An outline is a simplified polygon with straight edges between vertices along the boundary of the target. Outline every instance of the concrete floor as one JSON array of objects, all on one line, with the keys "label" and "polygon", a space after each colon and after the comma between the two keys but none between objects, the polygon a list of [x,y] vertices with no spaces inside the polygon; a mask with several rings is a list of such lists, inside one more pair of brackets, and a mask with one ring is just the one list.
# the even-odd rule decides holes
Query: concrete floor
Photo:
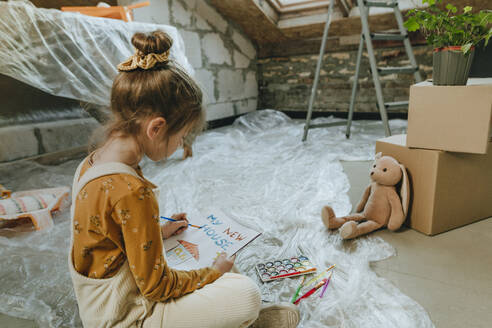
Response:
[{"label": "concrete floor", "polygon": [[[419,303],[429,314],[436,327],[455,328],[461,327],[478,328],[492,327],[492,255],[491,251],[492,239],[492,217],[460,228],[431,237],[407,228],[403,228],[395,233],[385,230],[381,230],[374,233],[395,247],[397,251],[397,256],[371,265],[377,274],[389,280],[404,293]],[[356,205],[369,181],[368,174],[371,162],[342,162],[343,166],[351,185],[349,196],[352,203]]]},{"label": "concrete floor", "polygon": [[[383,261],[371,264],[372,268],[381,276],[389,280],[404,293],[415,300],[427,310],[436,327],[456,328],[468,327],[484,328],[492,326],[492,258],[490,248],[492,244],[492,217],[473,224],[432,237],[404,228],[396,234],[385,229],[374,233],[395,247],[398,255]],[[356,204],[369,181],[367,173],[371,162],[341,162],[351,184],[349,195],[352,204]],[[0,328],[26,328],[37,327],[32,321],[19,319],[0,314]]]}]

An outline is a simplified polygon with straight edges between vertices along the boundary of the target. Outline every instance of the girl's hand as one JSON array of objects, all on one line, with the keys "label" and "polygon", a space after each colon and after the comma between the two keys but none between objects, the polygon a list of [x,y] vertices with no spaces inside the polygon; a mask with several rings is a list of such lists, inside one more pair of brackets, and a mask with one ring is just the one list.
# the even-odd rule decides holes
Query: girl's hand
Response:
[{"label": "girl's hand", "polygon": [[181,233],[188,228],[188,223],[189,223],[186,216],[186,213],[181,213],[171,216],[172,219],[178,220],[174,222],[168,222],[165,224],[161,226],[161,234],[163,239],[166,239],[172,236],[177,235]]},{"label": "girl's hand", "polygon": [[236,255],[231,256],[233,257],[228,257],[226,253],[224,252],[217,257],[212,266],[212,268],[216,269],[217,270],[223,274],[230,271],[234,263],[236,256]]}]

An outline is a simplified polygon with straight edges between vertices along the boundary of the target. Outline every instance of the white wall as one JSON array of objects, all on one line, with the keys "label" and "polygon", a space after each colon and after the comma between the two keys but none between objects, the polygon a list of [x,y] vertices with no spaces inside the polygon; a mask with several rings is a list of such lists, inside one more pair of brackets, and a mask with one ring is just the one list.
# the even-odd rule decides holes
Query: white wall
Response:
[{"label": "white wall", "polygon": [[[209,121],[232,116],[256,110],[258,101],[258,86],[256,72],[256,49],[252,43],[235,24],[229,21],[215,10],[206,0],[150,0],[151,6],[134,9],[134,21],[171,25],[177,28],[184,40],[188,59],[196,72],[196,78],[204,90],[207,106],[207,120]],[[118,0],[118,5],[126,5],[140,2],[143,0]]]}]

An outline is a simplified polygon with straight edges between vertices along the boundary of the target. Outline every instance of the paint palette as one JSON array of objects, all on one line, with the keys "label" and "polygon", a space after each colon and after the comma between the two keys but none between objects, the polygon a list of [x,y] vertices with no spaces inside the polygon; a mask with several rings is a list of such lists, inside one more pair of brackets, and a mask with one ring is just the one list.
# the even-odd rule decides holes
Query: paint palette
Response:
[{"label": "paint palette", "polygon": [[293,277],[301,275],[308,274],[316,272],[316,268],[307,257],[301,255],[301,256],[276,260],[257,264],[256,267],[257,272],[260,278],[264,282],[289,277]]}]

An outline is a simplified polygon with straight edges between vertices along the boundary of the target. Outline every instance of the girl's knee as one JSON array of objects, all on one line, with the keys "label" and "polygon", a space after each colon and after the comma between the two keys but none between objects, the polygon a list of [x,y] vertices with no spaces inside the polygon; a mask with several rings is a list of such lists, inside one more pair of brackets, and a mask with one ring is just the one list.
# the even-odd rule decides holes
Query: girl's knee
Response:
[{"label": "girl's knee", "polygon": [[246,327],[253,323],[258,317],[261,306],[261,296],[260,291],[256,283],[250,278],[242,275],[241,284],[243,290],[243,294],[245,305],[244,309],[246,312],[244,318],[243,324],[242,326]]},{"label": "girl's knee", "polygon": [[243,276],[243,281],[242,283],[250,302],[251,303],[256,305],[259,312],[259,310],[261,303],[261,296],[259,288],[255,282],[250,278],[246,276]]},{"label": "girl's knee", "polygon": [[256,283],[250,278],[249,277],[242,274],[232,273],[228,273],[224,274],[223,278],[229,280],[229,283],[233,284],[234,288],[238,288],[247,292],[249,292],[253,294],[257,294],[257,295],[259,299],[259,289]]},{"label": "girl's knee", "polygon": [[256,317],[259,312],[261,304],[261,298],[260,291],[256,283],[250,278],[244,275],[231,273],[226,273],[223,277],[229,280],[229,285],[231,292],[238,293],[235,295],[239,295],[241,300],[244,304],[244,307],[250,310],[251,316]]}]

